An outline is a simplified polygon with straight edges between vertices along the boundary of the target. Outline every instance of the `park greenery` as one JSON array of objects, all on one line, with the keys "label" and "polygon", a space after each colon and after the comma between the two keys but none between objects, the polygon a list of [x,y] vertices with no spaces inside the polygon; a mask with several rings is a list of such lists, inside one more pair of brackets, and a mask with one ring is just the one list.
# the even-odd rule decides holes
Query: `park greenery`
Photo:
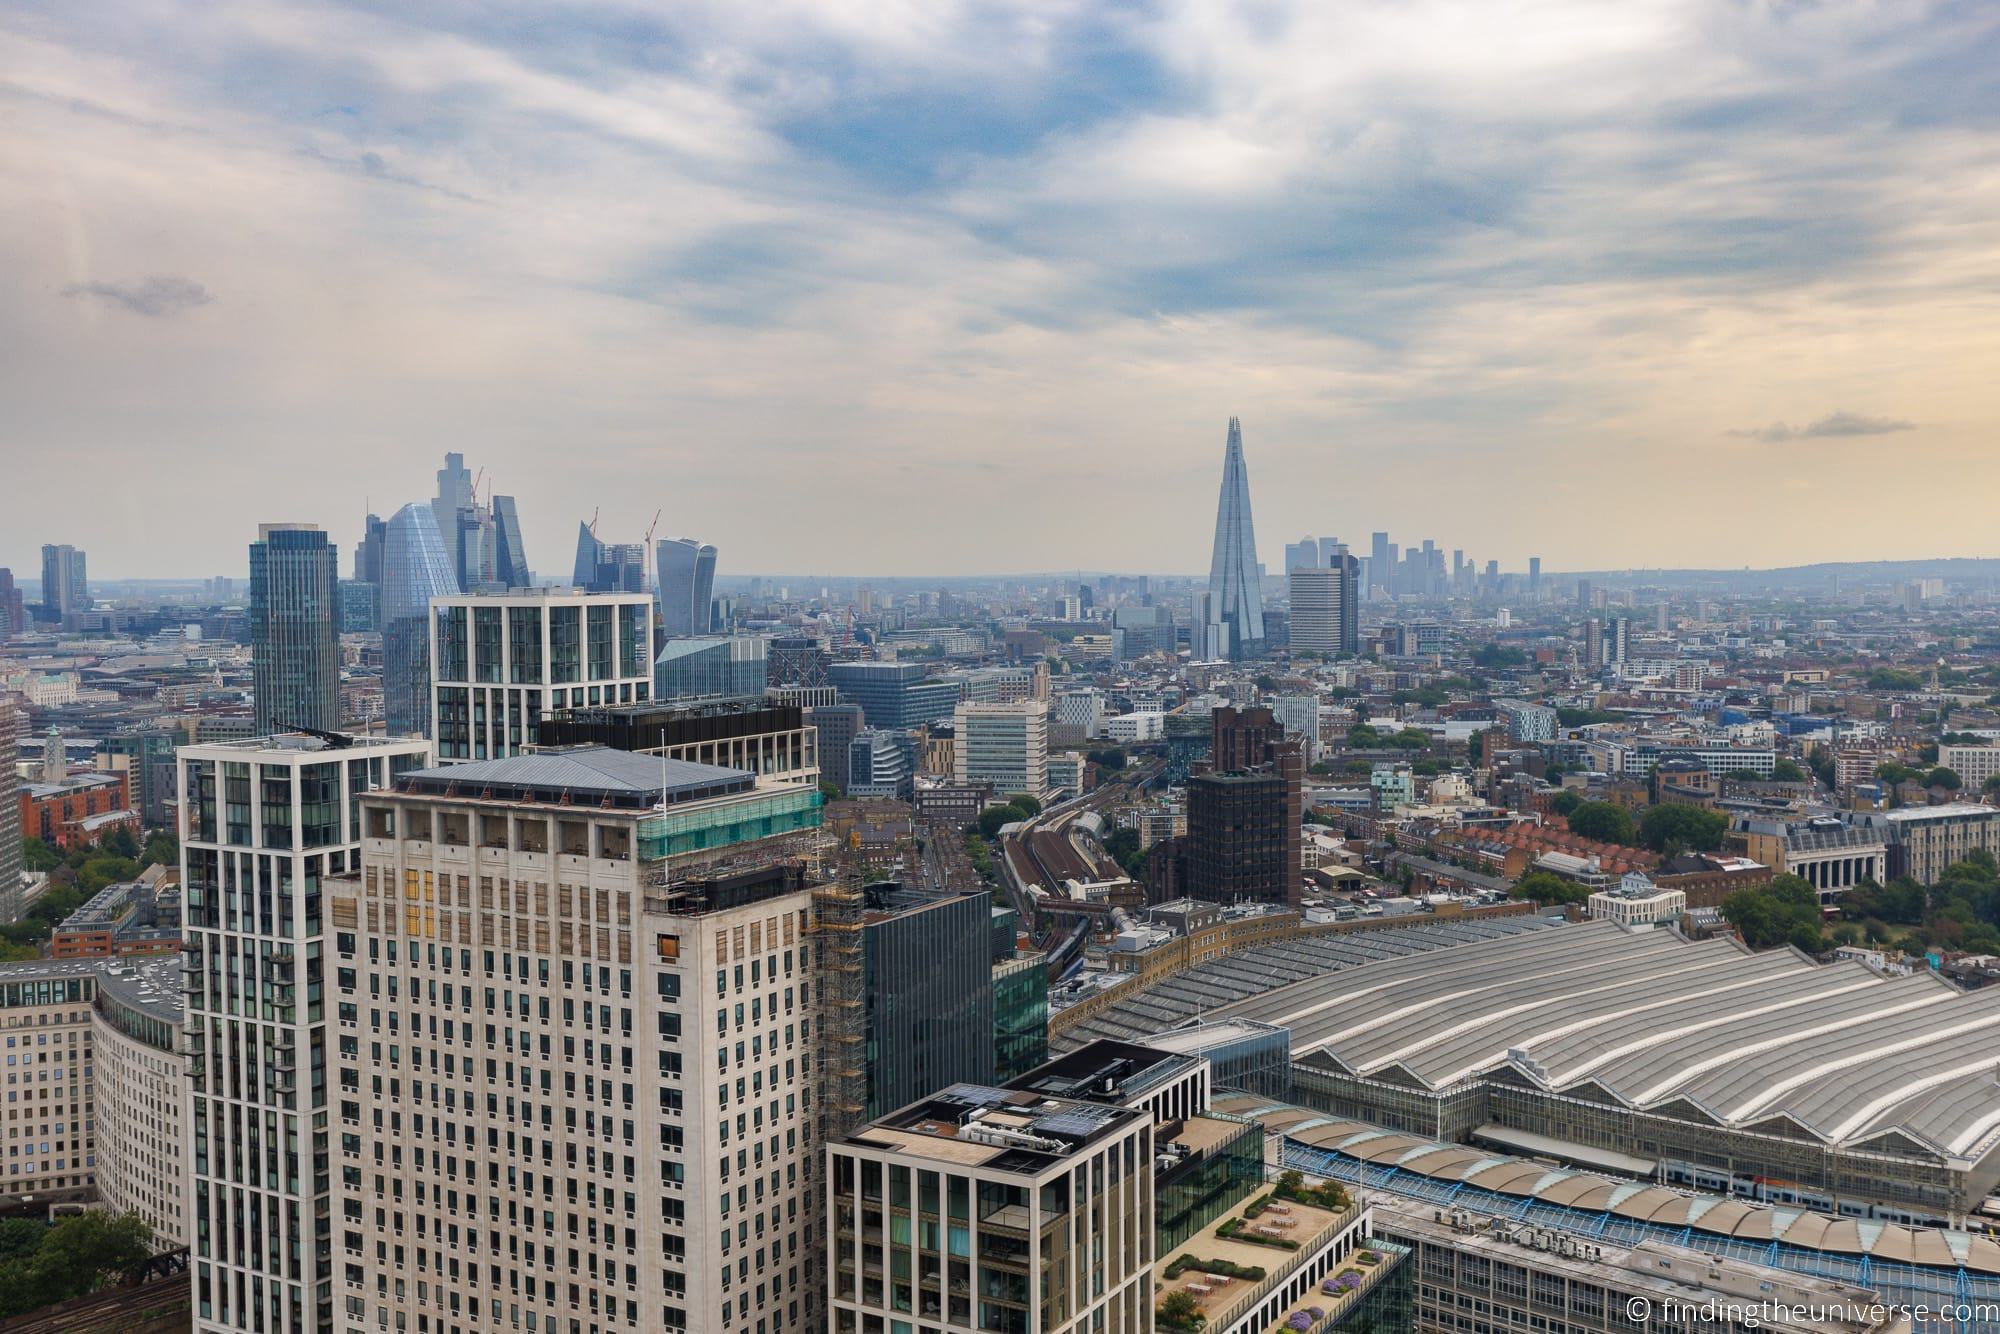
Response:
[{"label": "park greenery", "polygon": [[151,1229],[134,1214],[116,1215],[95,1208],[50,1224],[35,1218],[14,1218],[0,1221],[0,1319],[24,1314],[90,1293],[129,1274],[153,1254]]},{"label": "park greenery", "polygon": [[118,828],[96,845],[59,850],[38,838],[23,839],[23,862],[27,870],[47,874],[50,883],[20,920],[0,925],[0,962],[30,960],[41,956],[39,946],[48,940],[54,928],[105,886],[132,880],[153,865],[177,866],[179,849],[173,834],[156,831],[141,843],[129,829]]}]

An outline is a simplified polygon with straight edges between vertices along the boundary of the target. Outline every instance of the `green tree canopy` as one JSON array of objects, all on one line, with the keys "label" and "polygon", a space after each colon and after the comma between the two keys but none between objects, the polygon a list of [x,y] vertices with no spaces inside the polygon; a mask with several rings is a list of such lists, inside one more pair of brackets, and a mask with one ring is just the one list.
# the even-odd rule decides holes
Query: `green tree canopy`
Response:
[{"label": "green tree canopy", "polygon": [[1554,813],[1567,817],[1571,815],[1585,800],[1581,793],[1573,789],[1565,789],[1556,793],[1550,800],[1550,808]]},{"label": "green tree canopy", "polygon": [[1807,780],[1807,771],[1789,758],[1781,758],[1774,765],[1770,777],[1772,781],[1792,783],[1801,783]]},{"label": "green tree canopy", "polygon": [[1587,801],[1573,809],[1568,818],[1570,830],[1582,837],[1608,843],[1631,844],[1634,840],[1634,830],[1630,812],[1624,807],[1605,801]]},{"label": "green tree canopy", "polygon": [[1737,891],[1724,898],[1720,912],[1752,948],[1765,949],[1789,943],[1811,954],[1824,950],[1822,916],[1817,891],[1799,876],[1780,874],[1765,886]]},{"label": "green tree canopy", "polygon": [[[18,1251],[0,1260],[0,1317],[13,1316],[87,1294],[133,1270],[152,1255],[152,1230],[134,1214],[116,1215],[94,1209],[68,1217],[43,1230],[31,1252]],[[18,1233],[6,1239],[15,1247],[26,1243],[26,1233]]]},{"label": "green tree canopy", "polygon": [[1647,809],[1639,823],[1638,838],[1643,845],[1662,854],[1680,850],[1713,851],[1721,846],[1729,826],[1728,817],[1720,812],[1690,806],[1660,805]]},{"label": "green tree canopy", "polygon": [[1956,791],[1962,788],[1963,781],[1959,774],[1947,767],[1937,766],[1928,771],[1924,776],[1923,782],[1926,787]]},{"label": "green tree canopy", "polygon": [[1581,904],[1587,901],[1591,891],[1587,886],[1541,870],[1529,870],[1510,888],[1510,896],[1515,899],[1532,901],[1545,905]]}]

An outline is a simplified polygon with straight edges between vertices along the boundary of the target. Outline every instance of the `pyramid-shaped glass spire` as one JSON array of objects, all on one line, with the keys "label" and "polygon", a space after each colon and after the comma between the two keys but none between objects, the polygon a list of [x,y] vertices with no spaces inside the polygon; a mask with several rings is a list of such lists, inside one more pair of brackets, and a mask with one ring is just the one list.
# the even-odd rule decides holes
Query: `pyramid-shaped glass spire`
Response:
[{"label": "pyramid-shaped glass spire", "polygon": [[1204,656],[1225,657],[1235,660],[1260,656],[1264,648],[1264,621],[1250,497],[1239,419],[1232,417],[1229,422],[1208,589]]}]

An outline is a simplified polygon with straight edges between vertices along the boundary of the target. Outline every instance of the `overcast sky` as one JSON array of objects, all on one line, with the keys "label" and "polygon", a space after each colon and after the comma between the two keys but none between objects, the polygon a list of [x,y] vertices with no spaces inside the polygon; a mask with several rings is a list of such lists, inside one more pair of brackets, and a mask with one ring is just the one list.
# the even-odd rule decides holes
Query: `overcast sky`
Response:
[{"label": "overcast sky", "polygon": [[1505,568],[1765,564],[2000,551],[2000,4],[1673,2],[954,3],[950,0],[490,0],[341,6],[249,0],[7,0],[0,21],[0,561],[32,577],[42,541],[87,545],[93,576],[240,573],[258,521],[316,521],[351,548],[364,513],[425,497],[447,448],[519,498],[533,566],[566,569],[577,520],[601,506],[600,535],[634,541],[662,508],[660,532],[716,542],[725,573],[1206,569],[1227,416],[1242,416],[1262,555],[1302,535],[1436,537]]}]

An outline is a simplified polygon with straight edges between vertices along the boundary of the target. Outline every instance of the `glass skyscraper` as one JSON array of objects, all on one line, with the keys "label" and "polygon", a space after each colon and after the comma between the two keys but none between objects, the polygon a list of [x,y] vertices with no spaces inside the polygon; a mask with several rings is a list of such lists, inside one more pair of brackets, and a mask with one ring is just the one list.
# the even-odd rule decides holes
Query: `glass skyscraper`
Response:
[{"label": "glass skyscraper", "polygon": [[654,661],[654,695],[659,700],[714,698],[761,698],[767,682],[766,640],[756,636],[715,636],[670,640]]},{"label": "glass skyscraper", "polygon": [[713,580],[717,557],[716,548],[688,538],[659,540],[656,553],[662,627],[667,638],[706,634],[712,627]]},{"label": "glass skyscraper", "polygon": [[1223,476],[1219,496],[1200,656],[1236,660],[1260,656],[1264,649],[1264,618],[1248,481],[1239,420],[1233,417],[1229,420]]},{"label": "glass skyscraper", "polygon": [[317,525],[269,524],[260,526],[259,539],[250,545],[250,611],[255,725],[258,736],[301,729],[336,730],[340,722],[338,629],[341,615],[337,550]]},{"label": "glass skyscraper", "polygon": [[431,505],[419,502],[404,506],[388,523],[384,544],[380,609],[383,639],[383,683],[385,723],[390,735],[429,735],[431,723],[430,638],[430,599],[460,592]]},{"label": "glass skyscraper", "polygon": [[50,544],[42,547],[42,572],[41,593],[43,605],[57,618],[72,612],[88,610],[90,606],[88,586],[86,553],[72,546]]}]

